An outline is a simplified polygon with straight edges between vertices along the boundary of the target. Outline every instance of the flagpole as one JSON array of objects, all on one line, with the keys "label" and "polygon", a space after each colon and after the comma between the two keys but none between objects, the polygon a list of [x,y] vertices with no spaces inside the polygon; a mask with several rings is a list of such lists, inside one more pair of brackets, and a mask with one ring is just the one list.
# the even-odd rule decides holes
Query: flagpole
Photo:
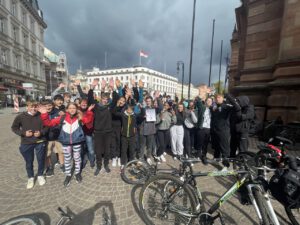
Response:
[{"label": "flagpole", "polygon": [[139,64],[141,67],[141,51],[140,49],[139,56]]}]

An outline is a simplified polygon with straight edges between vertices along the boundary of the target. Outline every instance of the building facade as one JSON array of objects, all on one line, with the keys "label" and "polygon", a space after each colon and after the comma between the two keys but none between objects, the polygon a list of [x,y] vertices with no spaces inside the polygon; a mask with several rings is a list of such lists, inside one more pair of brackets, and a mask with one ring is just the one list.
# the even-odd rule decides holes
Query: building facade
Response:
[{"label": "building facade", "polygon": [[154,70],[144,67],[133,67],[127,68],[104,70],[100,70],[99,68],[93,68],[93,71],[87,72],[87,83],[90,84],[92,83],[94,79],[99,79],[99,87],[95,88],[95,93],[100,93],[101,87],[101,82],[103,78],[107,83],[112,77],[114,81],[118,78],[123,85],[127,85],[131,88],[131,84],[130,80],[133,79],[137,82],[141,79],[144,83],[144,88],[149,92],[154,91],[158,91],[174,97],[176,92],[177,87],[178,79],[174,77]]},{"label": "building facade", "polygon": [[241,6],[236,9],[236,25],[231,42],[232,49],[231,62],[229,70],[229,90],[237,95],[248,95],[255,106],[257,115],[260,119],[272,120],[280,116],[284,122],[300,121],[300,0],[243,0]]},{"label": "building facade", "polygon": [[[182,91],[182,83],[177,83],[176,95],[178,96],[179,100],[181,100],[182,92],[183,94],[183,98],[186,99],[188,99],[188,86],[189,86],[188,84],[184,84],[183,87],[183,93]],[[199,91],[198,88],[196,88],[192,83],[190,86],[190,99],[194,99],[195,97],[199,95]]]},{"label": "building facade", "polygon": [[68,72],[66,63],[66,55],[62,52],[58,55],[57,55],[49,49],[45,48],[44,53],[45,74],[46,80],[46,95],[50,96],[53,91],[58,87],[60,83],[63,83],[68,84]]},{"label": "building facade", "polygon": [[1,99],[5,101],[13,96],[13,94],[25,96],[26,95],[36,98],[39,95],[44,95],[46,90],[45,73],[45,67],[43,62],[44,54],[44,30],[48,27],[44,21],[42,12],[39,8],[37,0],[0,0],[0,93]]}]

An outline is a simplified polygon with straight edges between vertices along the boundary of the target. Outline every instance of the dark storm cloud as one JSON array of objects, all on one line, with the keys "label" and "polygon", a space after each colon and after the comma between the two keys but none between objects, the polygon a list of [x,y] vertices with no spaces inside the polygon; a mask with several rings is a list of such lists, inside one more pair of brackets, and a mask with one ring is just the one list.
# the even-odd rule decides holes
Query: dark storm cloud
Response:
[{"label": "dark storm cloud", "polygon": [[[80,65],[85,69],[95,66],[104,67],[104,55],[107,51],[107,63],[109,67],[129,67],[139,63],[138,51],[142,49],[149,54],[149,59],[143,59],[143,65],[163,72],[165,67],[168,74],[176,75],[176,62],[182,59],[185,63],[186,73],[188,75],[191,32],[192,10],[193,0],[67,0],[40,0],[39,4],[44,13],[44,18],[48,26],[45,39],[45,46],[57,53],[63,50],[67,55],[69,69],[73,74]],[[212,19],[216,18],[216,26],[213,65],[213,80],[218,78],[220,42],[224,39],[224,58],[230,51],[230,40],[235,21],[234,9],[240,4],[238,0],[198,0],[196,11],[195,36],[192,81],[195,84],[206,82],[209,68]]]}]

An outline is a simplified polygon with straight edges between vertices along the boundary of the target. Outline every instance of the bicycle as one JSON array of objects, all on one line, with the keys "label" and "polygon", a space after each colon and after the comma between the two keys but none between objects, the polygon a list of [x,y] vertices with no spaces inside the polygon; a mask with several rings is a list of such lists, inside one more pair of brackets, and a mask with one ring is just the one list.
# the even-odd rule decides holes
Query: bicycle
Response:
[{"label": "bicycle", "polygon": [[[265,190],[264,186],[264,182],[257,178],[257,173],[252,155],[248,155],[243,153],[238,156],[235,164],[240,166],[241,170],[237,171],[224,171],[200,172],[194,173],[193,169],[184,177],[176,177],[169,174],[158,174],[150,178],[143,186],[139,198],[139,205],[144,222],[149,225],[156,224],[192,224],[196,219],[200,225],[213,225],[215,220],[219,219],[222,225],[226,224],[225,223],[220,212],[217,212],[220,207],[238,191],[242,187],[246,187],[250,200],[254,207],[257,215],[261,224],[268,225],[273,224],[280,225],[270,201],[268,194]],[[209,209],[205,210],[201,193],[197,186],[196,177],[208,176],[212,177],[221,176],[235,176],[237,180]],[[196,163],[196,161],[189,159],[189,163]],[[147,196],[148,191],[154,193]]]},{"label": "bicycle", "polygon": [[[186,162],[179,159],[181,163],[178,170],[177,168],[166,169],[158,168],[158,163],[153,164],[151,165],[145,161],[137,159],[136,159],[127,163],[121,173],[121,177],[123,181],[129,184],[143,184],[151,177],[159,173],[163,173],[176,175],[180,176],[183,175],[184,171],[186,171],[190,170],[191,164]],[[197,162],[200,161],[201,160],[197,160]]]},{"label": "bicycle", "polygon": [[[16,218],[10,220],[1,224],[2,225],[15,225],[19,224],[26,225],[41,225],[40,219],[33,215],[27,215],[23,216],[20,216]],[[73,217],[65,212],[64,212],[62,208],[58,207],[57,211],[58,210],[61,216],[61,217],[59,220],[56,225],[61,225],[65,224],[66,221],[70,221],[74,218]]]},{"label": "bicycle", "polygon": [[[275,138],[271,138],[267,144],[258,146],[260,150],[257,154],[261,155],[259,164],[263,167],[268,168],[268,171],[274,170],[274,174],[269,180],[265,172],[261,176],[268,184],[268,189],[271,193],[273,197],[283,205],[288,216],[293,225],[300,225],[300,162],[300,158],[295,158],[287,155],[286,150],[286,146],[294,143],[290,140],[282,137],[276,136]],[[275,147],[277,146],[281,148]]]}]

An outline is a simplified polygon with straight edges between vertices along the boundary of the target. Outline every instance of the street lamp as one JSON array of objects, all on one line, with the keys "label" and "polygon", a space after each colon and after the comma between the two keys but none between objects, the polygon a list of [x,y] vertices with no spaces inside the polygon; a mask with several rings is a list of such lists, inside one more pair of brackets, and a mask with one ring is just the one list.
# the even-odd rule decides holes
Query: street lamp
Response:
[{"label": "street lamp", "polygon": [[180,67],[181,64],[182,68],[182,86],[181,97],[181,101],[183,98],[183,94],[184,80],[184,62],[182,61],[177,61],[177,72],[179,75]]}]

